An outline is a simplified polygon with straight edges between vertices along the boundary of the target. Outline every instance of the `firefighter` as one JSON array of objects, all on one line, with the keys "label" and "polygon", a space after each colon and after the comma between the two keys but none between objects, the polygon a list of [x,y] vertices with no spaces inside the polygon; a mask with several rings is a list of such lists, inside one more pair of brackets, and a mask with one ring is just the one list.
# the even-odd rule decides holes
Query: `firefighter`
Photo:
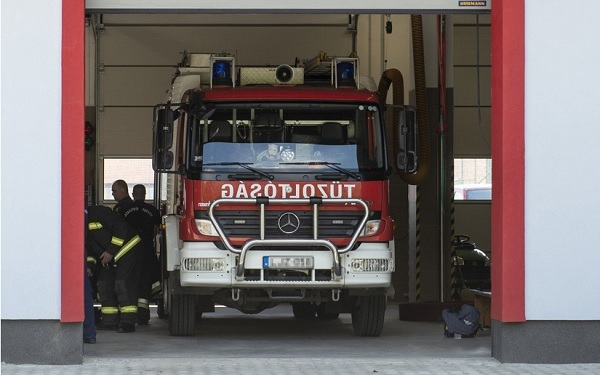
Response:
[{"label": "firefighter", "polygon": [[123,216],[124,209],[130,206],[134,202],[129,195],[127,183],[123,180],[120,179],[115,181],[112,186],[112,194],[117,203],[114,207],[113,210]]},{"label": "firefighter", "polygon": [[133,203],[127,206],[122,205],[119,213],[126,218],[124,219],[129,223],[137,230],[142,240],[140,279],[140,283],[138,293],[138,324],[145,325],[149,323],[150,315],[150,302],[153,292],[153,284],[157,285],[155,289],[160,290],[160,284],[157,283],[160,279],[160,268],[154,245],[154,239],[161,222],[161,218],[157,209],[153,206],[145,202],[146,189],[143,184],[138,184],[133,187]]},{"label": "firefighter", "polygon": [[100,264],[97,284],[100,301],[102,305],[101,309],[102,321],[97,325],[97,329],[115,329],[119,332],[134,332],[137,319],[137,289],[139,281],[139,244],[141,239],[134,229],[120,216],[107,207],[103,206],[90,206],[87,210],[87,226],[86,249],[89,255],[93,255]]}]

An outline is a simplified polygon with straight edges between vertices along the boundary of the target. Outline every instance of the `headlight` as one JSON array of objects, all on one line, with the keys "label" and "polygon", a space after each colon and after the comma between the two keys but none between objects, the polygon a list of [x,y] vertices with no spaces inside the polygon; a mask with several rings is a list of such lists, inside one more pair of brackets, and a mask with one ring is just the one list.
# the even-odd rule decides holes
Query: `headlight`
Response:
[{"label": "headlight", "polygon": [[366,223],[362,233],[361,236],[372,236],[376,234],[378,232],[380,225],[381,220],[371,220]]},{"label": "headlight", "polygon": [[352,259],[350,265],[352,272],[388,272],[390,269],[390,259],[364,259],[358,258],[356,259]]},{"label": "headlight", "polygon": [[218,236],[218,234],[211,221],[210,220],[202,219],[196,219],[195,221],[198,229],[201,234],[207,236]]},{"label": "headlight", "polygon": [[188,271],[209,271],[220,272],[225,270],[226,266],[226,260],[223,258],[184,258],[181,263],[184,269]]}]

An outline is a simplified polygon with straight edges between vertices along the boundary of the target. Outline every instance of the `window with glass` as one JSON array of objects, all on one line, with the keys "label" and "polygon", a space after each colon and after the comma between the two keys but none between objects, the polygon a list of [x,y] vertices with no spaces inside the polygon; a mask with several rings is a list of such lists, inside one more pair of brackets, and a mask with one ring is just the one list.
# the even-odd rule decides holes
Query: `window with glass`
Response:
[{"label": "window with glass", "polygon": [[458,158],[454,160],[454,200],[491,200],[492,184],[492,164],[490,158],[468,158],[462,159]]},{"label": "window with glass", "polygon": [[384,169],[385,151],[378,107],[366,104],[342,104],[290,103],[268,104],[237,103],[233,104],[217,104],[211,116],[205,119],[190,116],[188,120],[188,164],[192,170],[205,172],[230,170],[255,173],[254,169],[269,170],[274,174],[279,170],[289,173],[329,172],[346,174],[346,178],[356,178],[358,173]]},{"label": "window with glass", "polygon": [[[111,189],[113,182],[119,179],[124,180],[128,185],[130,196],[134,185],[141,184],[146,187],[146,200],[151,202],[154,198],[154,172],[152,168],[152,158],[104,158],[103,167],[103,193],[102,197],[104,201],[109,201],[114,200]],[[163,184],[162,195],[162,199],[166,199],[166,180]]]}]

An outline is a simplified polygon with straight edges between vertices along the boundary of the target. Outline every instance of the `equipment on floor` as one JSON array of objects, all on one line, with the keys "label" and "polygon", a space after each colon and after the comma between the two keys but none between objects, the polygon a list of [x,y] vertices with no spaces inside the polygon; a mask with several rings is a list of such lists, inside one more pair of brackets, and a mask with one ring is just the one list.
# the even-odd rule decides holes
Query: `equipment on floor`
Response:
[{"label": "equipment on floor", "polygon": [[442,316],[444,323],[444,333],[446,337],[463,338],[471,338],[475,337],[480,327],[479,323],[480,313],[476,308],[468,304],[464,304],[458,309],[446,309],[442,310]]}]

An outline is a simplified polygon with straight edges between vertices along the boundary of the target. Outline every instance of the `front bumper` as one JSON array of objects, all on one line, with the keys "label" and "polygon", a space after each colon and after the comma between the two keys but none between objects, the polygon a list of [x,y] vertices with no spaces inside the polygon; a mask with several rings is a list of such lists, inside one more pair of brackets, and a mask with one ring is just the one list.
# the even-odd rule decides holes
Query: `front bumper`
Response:
[{"label": "front bumper", "polygon": [[[335,264],[331,251],[292,250],[288,249],[250,250],[245,253],[244,271],[241,275],[237,272],[239,263],[239,254],[219,249],[213,243],[201,242],[185,242],[180,251],[180,283],[182,287],[223,288],[258,288],[295,289],[299,288],[312,289],[345,289],[386,288],[391,285],[391,276],[394,269],[394,257],[388,243],[362,243],[357,249],[340,255],[339,260],[341,271],[339,275],[335,271]],[[265,269],[264,264],[264,257],[277,257],[275,256],[287,257],[291,256],[310,257],[314,260],[312,268],[299,270],[289,269],[281,270]],[[189,259],[210,259],[219,267],[203,267],[207,270],[188,269]],[[362,264],[367,265],[377,264],[375,266],[357,267]]]}]

